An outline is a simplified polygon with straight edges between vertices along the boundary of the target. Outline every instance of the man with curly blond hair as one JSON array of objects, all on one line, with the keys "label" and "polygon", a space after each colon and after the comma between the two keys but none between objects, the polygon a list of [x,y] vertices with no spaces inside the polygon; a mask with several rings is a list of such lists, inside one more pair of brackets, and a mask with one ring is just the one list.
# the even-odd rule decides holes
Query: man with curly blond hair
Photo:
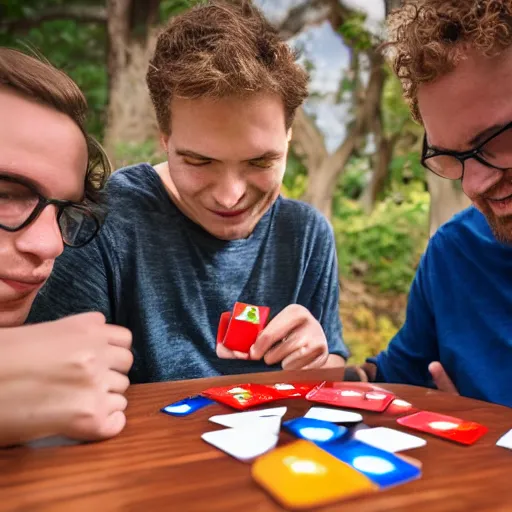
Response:
[{"label": "man with curly blond hair", "polygon": [[415,117],[425,128],[422,163],[430,171],[448,180],[460,180],[464,192],[473,201],[473,206],[457,215],[433,236],[419,266],[410,293],[405,324],[385,351],[359,369],[358,376],[364,379],[429,386],[435,384],[441,389],[484,400],[511,406],[510,373],[512,366],[512,10],[511,0],[423,0],[410,2],[392,14],[390,21],[392,43],[389,47],[397,76],[401,79],[405,96]]},{"label": "man with curly blond hair", "polygon": [[[172,19],[161,32],[147,74],[147,82],[159,124],[161,145],[168,158],[157,166],[144,163],[117,171],[108,184],[111,213],[97,239],[80,252],[66,252],[57,264],[51,280],[36,302],[34,318],[49,319],[81,311],[100,310],[112,322],[128,327],[133,333],[135,362],[130,376],[133,382],[171,380],[280,369],[342,367],[347,353],[341,338],[338,298],[337,260],[333,232],[325,217],[308,205],[279,196],[286,164],[291,126],[295,112],[307,95],[307,73],[296,63],[294,53],[249,1],[239,6],[217,1],[204,3]],[[271,307],[271,319],[249,352],[232,352],[215,341],[221,313],[232,310],[235,301]]]}]

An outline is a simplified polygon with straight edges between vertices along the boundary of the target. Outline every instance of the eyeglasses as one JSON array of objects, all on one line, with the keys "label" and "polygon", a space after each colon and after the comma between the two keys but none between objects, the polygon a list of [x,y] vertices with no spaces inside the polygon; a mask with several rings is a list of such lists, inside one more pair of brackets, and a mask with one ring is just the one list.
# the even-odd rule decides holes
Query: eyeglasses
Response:
[{"label": "eyeglasses", "polygon": [[424,137],[421,163],[425,167],[441,177],[452,180],[463,179],[465,161],[472,158],[476,160],[487,167],[503,171],[512,168],[512,122],[511,122],[479,144],[476,148],[464,152],[437,150],[428,146],[426,135]]},{"label": "eyeglasses", "polygon": [[50,199],[45,198],[31,185],[17,178],[0,174],[0,229],[12,232],[19,231],[32,223],[48,205],[55,205],[58,211],[57,216],[57,221],[65,244],[70,247],[82,247],[91,241],[97,233],[101,224],[100,217],[93,212],[91,208],[82,203],[76,203],[69,201]]}]

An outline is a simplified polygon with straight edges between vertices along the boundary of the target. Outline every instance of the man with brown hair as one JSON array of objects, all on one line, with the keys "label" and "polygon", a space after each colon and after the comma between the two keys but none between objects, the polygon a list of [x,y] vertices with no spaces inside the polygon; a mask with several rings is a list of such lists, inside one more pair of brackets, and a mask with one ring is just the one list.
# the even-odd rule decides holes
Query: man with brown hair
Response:
[{"label": "man with brown hair", "polygon": [[387,349],[365,365],[358,377],[427,386],[435,383],[440,389],[511,406],[510,373],[512,366],[512,118],[512,2],[500,0],[423,0],[408,3],[391,16],[391,28],[395,36],[391,46],[395,71],[402,81],[404,92],[415,117],[425,128],[422,162],[427,169],[446,179],[459,180],[465,193],[473,201],[473,206],[457,215],[433,236],[420,264],[410,292],[406,322]]},{"label": "man with brown hair", "polygon": [[48,64],[14,50],[0,47],[0,421],[0,447],[55,435],[88,440],[114,436],[124,428],[126,399],[123,395],[129,384],[127,374],[132,362],[130,332],[124,328],[106,325],[104,316],[96,312],[43,324],[23,326],[35,296],[51,273],[54,261],[63,252],[63,246],[82,247],[94,237],[100,225],[103,210],[99,194],[111,168],[101,148],[85,131],[86,101],[76,84],[67,76]]},{"label": "man with brown hair", "polygon": [[[251,3],[238,7],[221,2],[206,3],[172,19],[159,36],[146,78],[159,122],[161,143],[167,154],[167,161],[154,167],[146,163],[117,171],[108,184],[111,214],[98,238],[82,251],[66,252],[56,265],[54,275],[36,303],[34,319],[54,318],[74,312],[101,310],[110,321],[130,328],[134,336],[135,363],[130,378],[134,382],[192,378],[284,368],[342,367],[347,354],[342,342],[338,305],[337,258],[332,230],[325,218],[308,205],[279,197],[294,114],[307,95],[307,74],[295,62],[293,53]],[[272,318],[248,354],[230,352],[221,345],[216,354],[216,331],[222,311],[230,311],[236,301],[270,307]]]}]

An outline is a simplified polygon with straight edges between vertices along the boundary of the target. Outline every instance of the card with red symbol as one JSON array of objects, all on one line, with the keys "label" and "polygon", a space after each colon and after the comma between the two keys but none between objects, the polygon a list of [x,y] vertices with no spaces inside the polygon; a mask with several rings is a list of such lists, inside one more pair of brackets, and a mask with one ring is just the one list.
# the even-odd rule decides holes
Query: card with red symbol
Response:
[{"label": "card with red symbol", "polygon": [[304,398],[309,392],[324,382],[319,381],[314,382],[301,382],[277,383],[269,386],[276,390],[283,398]]},{"label": "card with red symbol", "polygon": [[306,395],[306,399],[313,402],[323,403],[339,407],[343,407],[378,412],[384,411],[395,398],[395,395],[379,387],[364,383],[334,382],[327,382],[314,389]]},{"label": "card with red symbol", "polygon": [[397,422],[401,425],[424,432],[462,444],[466,445],[470,445],[474,443],[489,430],[488,428],[477,423],[450,416],[427,411],[420,411],[420,412],[397,419]]},{"label": "card with red symbol", "polygon": [[248,353],[251,347],[255,342],[258,335],[266,325],[270,311],[269,307],[261,306],[257,306],[244,303],[236,302],[232,312],[225,312],[221,314],[217,334],[217,344],[221,343],[228,349],[239,352]]},{"label": "card with red symbol", "polygon": [[202,392],[202,395],[216,401],[230,406],[239,410],[244,410],[259,405],[279,400],[283,398],[276,389],[268,386],[257,384],[243,384],[238,385],[210,388]]}]

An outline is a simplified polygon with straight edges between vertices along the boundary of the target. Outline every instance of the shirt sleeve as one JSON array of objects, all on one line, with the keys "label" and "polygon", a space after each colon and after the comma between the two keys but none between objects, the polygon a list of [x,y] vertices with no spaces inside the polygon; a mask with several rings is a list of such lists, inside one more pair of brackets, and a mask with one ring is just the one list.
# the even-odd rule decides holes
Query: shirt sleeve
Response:
[{"label": "shirt sleeve", "polygon": [[315,248],[321,256],[317,260],[313,257],[309,267],[314,266],[318,268],[310,268],[311,273],[320,271],[317,285],[312,297],[309,309],[321,325],[326,336],[330,354],[335,354],[347,359],[351,354],[343,342],[339,303],[340,299],[339,294],[340,286],[338,272],[338,262],[333,231],[330,225],[324,219],[326,230],[322,229]]},{"label": "shirt sleeve", "polygon": [[27,322],[32,323],[55,320],[69,315],[92,311],[104,313],[108,323],[114,322],[113,293],[114,284],[110,252],[106,244],[105,234],[101,233],[87,245],[81,248],[66,248],[61,256],[57,258],[53,271],[48,281],[38,295],[34,303]]},{"label": "shirt sleeve", "polygon": [[435,279],[433,268],[433,258],[435,258],[437,240],[435,235],[421,260],[409,294],[405,323],[389,344],[387,349],[368,361],[377,365],[377,381],[392,383],[400,383],[428,387],[434,387],[432,379],[428,370],[428,366],[431,362],[440,360],[436,330],[436,324],[432,306],[431,284]]}]

